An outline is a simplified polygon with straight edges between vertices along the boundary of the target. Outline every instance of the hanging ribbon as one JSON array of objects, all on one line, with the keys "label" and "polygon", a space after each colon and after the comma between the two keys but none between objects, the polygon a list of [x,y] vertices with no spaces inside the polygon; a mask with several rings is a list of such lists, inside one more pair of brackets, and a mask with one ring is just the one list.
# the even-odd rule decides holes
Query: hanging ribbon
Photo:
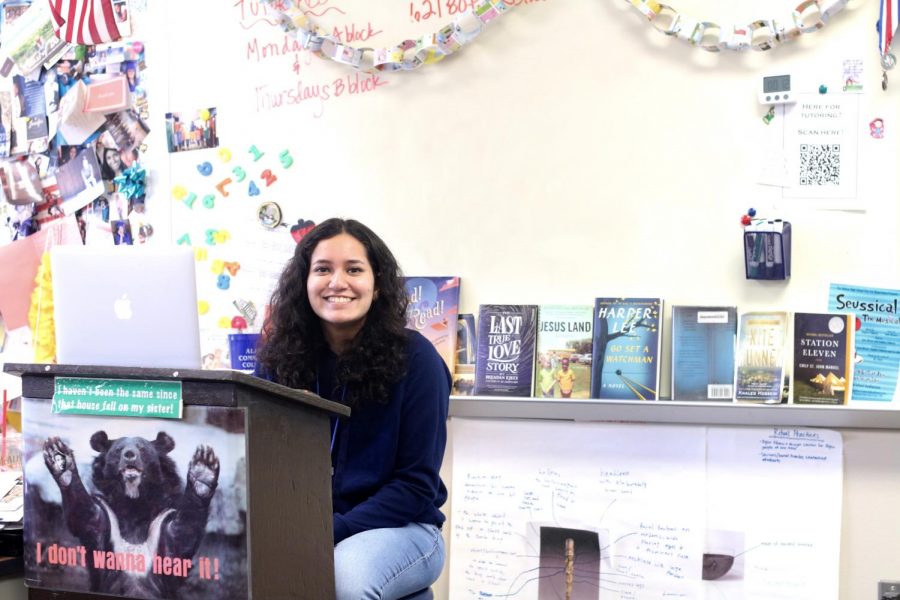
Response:
[{"label": "hanging ribbon", "polygon": [[894,35],[898,28],[898,19],[900,11],[900,0],[881,0],[879,18],[876,24],[879,36],[879,49],[881,62],[883,69],[888,70],[892,69],[896,63],[896,58],[891,52],[891,46]]}]

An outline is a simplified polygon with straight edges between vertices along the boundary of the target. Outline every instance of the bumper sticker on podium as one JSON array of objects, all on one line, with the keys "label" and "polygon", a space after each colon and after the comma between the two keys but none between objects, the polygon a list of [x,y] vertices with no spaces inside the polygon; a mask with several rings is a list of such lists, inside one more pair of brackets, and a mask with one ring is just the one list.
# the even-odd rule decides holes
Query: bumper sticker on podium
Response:
[{"label": "bumper sticker on podium", "polygon": [[249,596],[247,529],[247,409],[186,405],[182,420],[151,420],[143,418],[109,418],[99,414],[60,418],[51,412],[51,402],[27,398],[23,399],[23,424],[29,439],[23,451],[25,467],[25,578],[33,588],[154,600],[247,600]]},{"label": "bumper sticker on podium", "polygon": [[180,381],[160,381],[117,379],[97,379],[56,377],[51,411],[56,414],[70,414],[108,416],[164,418],[177,419],[182,418],[183,406],[182,386]]}]

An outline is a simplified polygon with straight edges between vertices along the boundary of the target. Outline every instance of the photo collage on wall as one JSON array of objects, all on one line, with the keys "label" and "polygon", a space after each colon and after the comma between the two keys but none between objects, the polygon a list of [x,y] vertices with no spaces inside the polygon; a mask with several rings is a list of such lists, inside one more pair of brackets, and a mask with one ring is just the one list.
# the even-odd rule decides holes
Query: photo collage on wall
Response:
[{"label": "photo collage on wall", "polygon": [[149,113],[146,89],[145,47],[141,42],[128,39],[132,31],[132,7],[127,0],[111,1],[120,38],[94,46],[69,43],[54,33],[50,3],[33,0],[0,0],[0,197],[0,246],[17,241],[34,234],[58,219],[75,216],[83,243],[94,245],[136,244],[145,242],[154,231],[145,209],[146,189],[145,171],[141,159],[147,137]]}]

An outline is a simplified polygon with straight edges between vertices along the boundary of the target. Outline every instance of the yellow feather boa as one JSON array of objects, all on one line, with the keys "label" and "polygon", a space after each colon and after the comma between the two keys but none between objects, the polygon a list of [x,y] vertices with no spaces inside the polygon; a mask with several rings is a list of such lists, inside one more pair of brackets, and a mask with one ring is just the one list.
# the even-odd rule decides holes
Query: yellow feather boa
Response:
[{"label": "yellow feather boa", "polygon": [[55,328],[53,314],[53,302],[52,283],[49,252],[44,252],[42,256],[36,279],[36,285],[31,296],[31,303],[28,316],[34,342],[34,361],[38,363],[55,363]]}]

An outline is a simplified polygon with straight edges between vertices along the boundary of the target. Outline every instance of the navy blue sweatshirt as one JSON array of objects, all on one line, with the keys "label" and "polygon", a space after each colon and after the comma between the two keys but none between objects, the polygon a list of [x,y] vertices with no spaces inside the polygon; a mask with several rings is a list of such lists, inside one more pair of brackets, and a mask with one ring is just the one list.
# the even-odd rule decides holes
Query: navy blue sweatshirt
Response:
[{"label": "navy blue sweatshirt", "polygon": [[[447,500],[447,490],[439,475],[447,438],[446,426],[451,378],[445,363],[429,341],[418,333],[409,330],[407,375],[392,387],[390,401],[385,405],[376,403],[353,409],[350,418],[331,423],[334,436],[332,455],[334,470],[332,485],[334,544],[359,532],[378,528],[401,527],[414,522],[442,525],[445,519],[439,508]],[[341,388],[334,389],[334,369],[336,358],[330,351],[320,364],[318,376],[318,392],[323,398],[341,402]]]}]

